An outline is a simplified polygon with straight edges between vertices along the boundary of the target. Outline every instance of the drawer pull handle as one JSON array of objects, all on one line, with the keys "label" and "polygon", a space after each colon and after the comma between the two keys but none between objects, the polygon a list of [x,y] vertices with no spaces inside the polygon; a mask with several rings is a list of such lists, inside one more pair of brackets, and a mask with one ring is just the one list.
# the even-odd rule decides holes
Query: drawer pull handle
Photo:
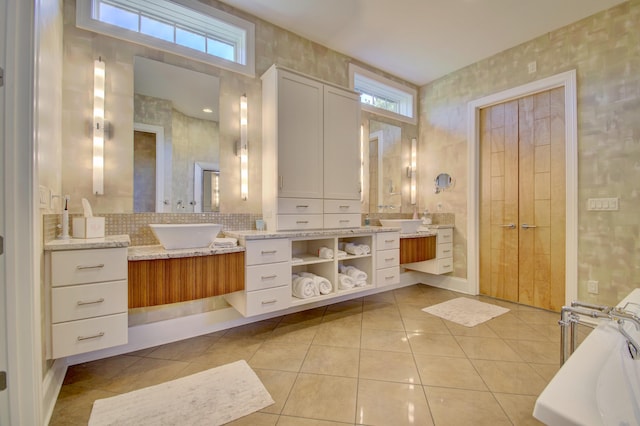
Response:
[{"label": "drawer pull handle", "polygon": [[344,219],[339,221],[341,223],[349,223],[350,221],[351,220]]},{"label": "drawer pull handle", "polygon": [[310,222],[308,221],[296,221],[297,224],[307,224]]},{"label": "drawer pull handle", "polygon": [[76,340],[81,341],[93,339],[102,337],[106,334],[104,332],[100,332],[96,334],[89,336],[78,336]]},{"label": "drawer pull handle", "polygon": [[385,279],[388,280],[395,278],[395,275],[391,275],[393,276],[386,276]]},{"label": "drawer pull handle", "polygon": [[264,280],[273,279],[277,278],[277,275],[275,274],[273,275],[265,276],[261,276],[261,279]]},{"label": "drawer pull handle", "polygon": [[266,305],[273,304],[277,302],[277,299],[271,299],[273,300],[262,301],[261,303],[262,305]]},{"label": "drawer pull handle", "polygon": [[342,209],[347,209],[350,207],[347,205],[340,205],[339,208]]},{"label": "drawer pull handle", "polygon": [[105,299],[104,298],[100,298],[92,301],[78,301],[77,304],[78,306],[94,304],[98,304],[104,302]]},{"label": "drawer pull handle", "polygon": [[307,208],[310,206],[308,205],[296,205],[296,208]]},{"label": "drawer pull handle", "polygon": [[393,257],[389,258],[385,258],[385,260],[386,262],[395,260],[395,258]]},{"label": "drawer pull handle", "polygon": [[385,243],[392,243],[396,240],[391,239],[389,240],[385,240]]},{"label": "drawer pull handle", "polygon": [[78,270],[95,269],[99,269],[104,268],[105,265],[103,264],[97,264],[95,265],[79,265],[76,267]]},{"label": "drawer pull handle", "polygon": [[449,264],[445,264],[447,265],[443,265],[443,268],[449,268],[452,266]]},{"label": "drawer pull handle", "polygon": [[277,253],[277,250],[275,250],[263,251],[265,250],[261,251],[261,254],[264,255],[273,254]]},{"label": "drawer pull handle", "polygon": [[443,250],[443,253],[450,253],[450,250]]}]

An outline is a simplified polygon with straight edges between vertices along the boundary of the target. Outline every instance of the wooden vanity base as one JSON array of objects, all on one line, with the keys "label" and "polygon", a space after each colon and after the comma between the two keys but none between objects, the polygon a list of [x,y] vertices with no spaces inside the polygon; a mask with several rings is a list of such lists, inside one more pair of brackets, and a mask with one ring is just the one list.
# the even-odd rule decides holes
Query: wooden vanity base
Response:
[{"label": "wooden vanity base", "polygon": [[244,252],[238,252],[214,255],[166,259],[128,261],[128,308],[135,308],[159,305],[193,300],[226,294],[244,289]]},{"label": "wooden vanity base", "polygon": [[430,236],[414,238],[402,238],[400,241],[400,264],[412,263],[436,258],[436,235]]}]

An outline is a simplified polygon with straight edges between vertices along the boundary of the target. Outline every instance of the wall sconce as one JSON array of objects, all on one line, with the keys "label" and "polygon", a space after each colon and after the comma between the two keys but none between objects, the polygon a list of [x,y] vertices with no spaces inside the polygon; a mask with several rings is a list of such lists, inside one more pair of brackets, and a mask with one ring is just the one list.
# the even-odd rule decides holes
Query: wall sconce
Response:
[{"label": "wall sconce", "polygon": [[93,138],[93,193],[101,196],[104,192],[104,150],[105,128],[105,112],[104,108],[105,104],[105,64],[100,58],[94,62],[94,87],[93,110],[93,124],[92,128]]},{"label": "wall sconce", "polygon": [[364,127],[362,124],[360,127],[360,202],[364,201],[364,144]]},{"label": "wall sconce", "polygon": [[416,202],[417,185],[416,181],[417,159],[417,141],[414,137],[411,141],[411,155],[410,164],[407,168],[407,177],[410,178],[410,203],[415,206]]},{"label": "wall sconce", "polygon": [[247,97],[244,93],[240,98],[240,141],[237,153],[240,157],[241,188],[240,189],[242,200],[248,200],[248,142],[247,138],[248,122],[248,114]]}]

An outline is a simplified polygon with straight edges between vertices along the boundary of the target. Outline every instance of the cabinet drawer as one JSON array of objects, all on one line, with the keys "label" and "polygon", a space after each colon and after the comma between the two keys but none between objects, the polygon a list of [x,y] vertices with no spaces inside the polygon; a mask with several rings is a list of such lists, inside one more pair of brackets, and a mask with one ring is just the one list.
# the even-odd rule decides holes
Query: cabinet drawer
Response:
[{"label": "cabinet drawer", "polygon": [[246,293],[246,315],[249,316],[257,315],[270,312],[288,308],[290,306],[291,298],[291,286],[288,285],[264,290],[259,290]]},{"label": "cabinet drawer", "polygon": [[399,250],[395,249],[388,250],[378,250],[376,253],[376,268],[379,269],[387,268],[397,266],[399,265]]},{"label": "cabinet drawer", "polygon": [[127,313],[112,315],[57,324],[52,325],[52,358],[57,359],[63,357],[97,350],[119,345],[126,344],[128,340],[128,326]]},{"label": "cabinet drawer", "polygon": [[437,244],[436,251],[436,257],[439,259],[444,258],[448,258],[452,257],[453,253],[453,244],[451,243],[445,243],[443,244]]},{"label": "cabinet drawer", "polygon": [[453,239],[453,229],[439,229],[437,232],[438,244],[448,243],[452,243]]},{"label": "cabinet drawer", "polygon": [[395,249],[399,249],[400,245],[400,237],[399,232],[384,232],[376,234],[376,249],[379,250]]},{"label": "cabinet drawer", "polygon": [[376,287],[382,287],[390,285],[397,284],[400,282],[400,268],[398,266],[394,267],[386,268],[377,270],[376,275]]},{"label": "cabinet drawer", "polygon": [[52,287],[86,283],[113,281],[127,279],[127,248],[108,248],[105,249],[71,250],[67,251],[55,251],[51,253],[52,275]]},{"label": "cabinet drawer", "polygon": [[324,213],[341,214],[351,213],[354,214],[361,214],[361,204],[360,200],[337,200],[325,199],[324,202]]},{"label": "cabinet drawer", "polygon": [[122,281],[80,285],[52,288],[52,322],[56,323],[126,312],[128,308],[127,303],[128,295],[127,280]]},{"label": "cabinet drawer", "polygon": [[324,228],[328,229],[335,228],[353,228],[361,226],[361,214],[324,214]]},{"label": "cabinet drawer", "polygon": [[245,291],[252,291],[282,286],[291,284],[291,267],[289,262],[282,262],[280,263],[251,266],[246,267],[246,278]]},{"label": "cabinet drawer", "polygon": [[323,214],[310,214],[306,215],[303,214],[299,215],[277,215],[277,224],[278,230],[296,230],[319,229],[323,228]]},{"label": "cabinet drawer", "polygon": [[266,239],[268,240],[247,241],[246,246],[246,265],[255,265],[268,263],[285,262],[289,261],[291,257],[291,248],[289,239]]},{"label": "cabinet drawer", "polygon": [[322,199],[289,198],[278,198],[278,213],[283,214],[319,214],[323,213],[323,204]]},{"label": "cabinet drawer", "polygon": [[453,258],[446,258],[444,259],[438,259],[436,260],[437,274],[442,274],[450,272],[454,271],[453,270]]}]

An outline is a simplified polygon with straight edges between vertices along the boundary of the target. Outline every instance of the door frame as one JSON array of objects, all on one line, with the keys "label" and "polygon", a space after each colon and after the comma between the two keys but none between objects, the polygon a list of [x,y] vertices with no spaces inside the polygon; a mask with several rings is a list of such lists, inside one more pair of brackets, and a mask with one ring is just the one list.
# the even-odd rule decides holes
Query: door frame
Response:
[{"label": "door frame", "polygon": [[468,230],[467,251],[467,280],[470,290],[479,295],[479,230],[480,152],[479,148],[480,134],[479,110],[483,108],[560,87],[564,87],[565,101],[565,169],[566,174],[565,237],[566,248],[565,257],[565,304],[569,305],[578,295],[578,246],[577,242],[578,228],[578,164],[577,141],[577,100],[576,69],[565,72],[483,97],[469,102],[467,108],[468,132],[467,136],[468,150],[469,181],[467,199],[468,212],[467,223]]}]

